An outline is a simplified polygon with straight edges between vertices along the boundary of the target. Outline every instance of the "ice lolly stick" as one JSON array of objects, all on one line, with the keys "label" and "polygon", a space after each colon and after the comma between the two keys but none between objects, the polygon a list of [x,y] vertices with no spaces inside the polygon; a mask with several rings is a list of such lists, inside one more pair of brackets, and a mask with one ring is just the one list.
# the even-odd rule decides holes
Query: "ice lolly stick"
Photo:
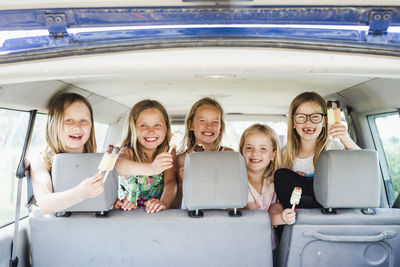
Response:
[{"label": "ice lolly stick", "polygon": [[298,205],[300,201],[302,192],[302,188],[299,187],[295,187],[291,195],[290,202],[290,203],[292,206],[292,210],[294,210],[296,204],[297,205]]},{"label": "ice lolly stick", "polygon": [[169,144],[169,148],[168,152],[171,153],[171,151],[175,148],[176,148],[177,145],[181,140],[183,136],[183,135],[180,131],[176,131],[172,134]]}]

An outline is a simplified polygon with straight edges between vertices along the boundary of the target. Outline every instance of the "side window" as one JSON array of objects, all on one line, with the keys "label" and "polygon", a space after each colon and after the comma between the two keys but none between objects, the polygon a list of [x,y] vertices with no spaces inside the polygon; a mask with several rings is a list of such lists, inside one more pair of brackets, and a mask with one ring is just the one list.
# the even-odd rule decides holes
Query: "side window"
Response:
[{"label": "side window", "polygon": [[[14,220],[17,189],[17,180],[15,174],[21,155],[29,119],[29,113],[24,111],[20,111],[4,109],[0,109],[0,148],[1,152],[0,167],[0,227]],[[38,142],[44,142],[43,137],[38,137],[39,133],[35,132],[42,127],[40,115],[36,119],[35,127],[32,138],[31,146],[36,147],[38,146]],[[21,212],[21,216],[27,215],[28,211],[23,205],[26,203],[26,181],[24,178],[24,183],[22,187]]]},{"label": "side window", "polygon": [[[385,181],[386,189],[389,199],[389,204],[392,205],[400,191],[400,118],[399,113],[396,112],[390,113],[374,115],[369,117],[369,121],[373,131],[375,144],[377,149],[380,154],[380,162]],[[374,134],[374,128],[376,125],[376,131]]]}]

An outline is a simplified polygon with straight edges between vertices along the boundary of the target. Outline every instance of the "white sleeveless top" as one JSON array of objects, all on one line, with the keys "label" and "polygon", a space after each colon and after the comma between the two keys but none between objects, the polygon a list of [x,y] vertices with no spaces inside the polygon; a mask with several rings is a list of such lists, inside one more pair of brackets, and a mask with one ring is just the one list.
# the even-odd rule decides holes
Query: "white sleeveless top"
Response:
[{"label": "white sleeveless top", "polygon": [[[305,158],[301,158],[295,157],[293,166],[292,170],[295,172],[299,171],[304,173],[307,174],[313,174],[315,169],[314,166],[313,161],[314,155],[310,155],[312,156]],[[340,141],[339,139],[335,138],[329,138],[327,143],[326,150],[344,150],[344,146]]]}]

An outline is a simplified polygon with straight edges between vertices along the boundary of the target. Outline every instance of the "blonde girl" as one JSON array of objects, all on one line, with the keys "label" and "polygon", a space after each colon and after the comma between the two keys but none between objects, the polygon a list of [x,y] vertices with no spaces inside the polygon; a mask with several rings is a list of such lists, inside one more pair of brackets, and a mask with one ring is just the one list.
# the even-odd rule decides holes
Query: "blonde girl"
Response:
[{"label": "blonde girl", "polygon": [[243,156],[247,170],[248,178],[248,202],[246,206],[247,209],[262,210],[269,211],[272,225],[291,224],[295,223],[295,212],[290,208],[283,210],[282,205],[276,202],[276,196],[274,188],[274,172],[280,167],[281,163],[280,148],[278,138],[273,129],[265,125],[258,124],[254,124],[245,130],[241,137],[239,145],[239,151]]},{"label": "blonde girl", "polygon": [[[321,153],[326,150],[328,146],[337,149],[360,149],[349,136],[344,125],[340,123],[333,125],[327,130],[327,106],[325,100],[318,94],[314,92],[306,92],[297,96],[290,105],[288,117],[288,126],[287,143],[283,157],[283,166],[286,168],[278,170],[275,174],[275,189],[279,200],[285,208],[290,207],[289,201],[293,188],[297,186],[302,188],[303,194],[298,207],[309,208],[315,208],[320,206],[315,199],[313,188],[313,176],[315,167]],[[327,138],[331,136],[334,138]]]},{"label": "blonde girl", "polygon": [[178,193],[177,199],[173,207],[179,207],[182,199],[182,188],[184,164],[186,154],[192,153],[197,145],[202,145],[205,151],[234,151],[230,148],[221,146],[221,142],[225,128],[224,112],[222,107],[214,98],[206,97],[197,101],[191,108],[185,119],[185,133],[182,148],[179,155],[177,157],[177,168],[179,180]]},{"label": "blonde girl", "polygon": [[87,99],[80,95],[72,93],[64,93],[55,96],[49,103],[47,124],[46,129],[46,150],[38,156],[30,159],[31,164],[30,168],[32,183],[37,205],[44,214],[58,212],[66,209],[85,199],[95,197],[104,192],[104,186],[101,180],[102,175],[98,174],[84,180],[78,185],[71,189],[61,192],[54,193],[50,173],[54,155],[60,153],[91,153],[96,152],[96,144],[93,123],[93,113],[92,108]]},{"label": "blonde girl", "polygon": [[117,171],[120,176],[119,200],[113,207],[127,210],[136,209],[136,207],[145,207],[148,213],[154,213],[169,208],[175,198],[176,192],[176,174],[173,165],[173,158],[171,154],[167,152],[169,148],[169,141],[171,137],[171,127],[168,115],[164,107],[158,102],[154,100],[143,100],[133,106],[130,112],[128,130],[121,146],[125,147],[116,164]]}]

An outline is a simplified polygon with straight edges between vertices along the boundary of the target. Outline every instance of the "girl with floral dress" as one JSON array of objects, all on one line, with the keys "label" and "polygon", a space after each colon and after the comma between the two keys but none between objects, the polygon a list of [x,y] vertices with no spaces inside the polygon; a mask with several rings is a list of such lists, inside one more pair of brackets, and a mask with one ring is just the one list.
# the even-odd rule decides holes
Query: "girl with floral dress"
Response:
[{"label": "girl with floral dress", "polygon": [[148,214],[161,211],[170,207],[175,198],[177,189],[175,169],[173,167],[173,158],[172,154],[167,152],[169,148],[169,141],[171,137],[171,128],[169,118],[165,109],[159,102],[152,100],[144,100],[134,105],[130,112],[128,132],[121,145],[124,149],[118,159],[116,165],[116,169],[119,176],[120,185],[118,199],[113,208],[119,208],[125,210],[131,210],[137,207],[145,207]]}]

